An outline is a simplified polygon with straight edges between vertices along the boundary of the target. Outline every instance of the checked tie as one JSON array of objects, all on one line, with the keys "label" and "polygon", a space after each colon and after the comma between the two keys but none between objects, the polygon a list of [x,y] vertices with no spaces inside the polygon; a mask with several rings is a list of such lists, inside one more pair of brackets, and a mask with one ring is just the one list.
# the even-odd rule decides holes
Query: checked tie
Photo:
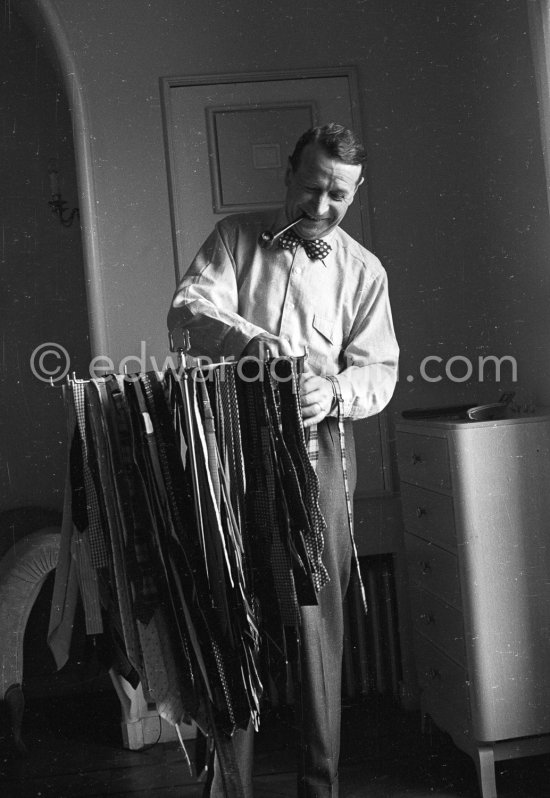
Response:
[{"label": "checked tie", "polygon": [[279,237],[279,246],[284,249],[294,252],[299,245],[301,245],[310,259],[314,260],[323,259],[328,255],[331,250],[331,246],[322,239],[307,240],[299,237],[293,230],[290,230]]}]

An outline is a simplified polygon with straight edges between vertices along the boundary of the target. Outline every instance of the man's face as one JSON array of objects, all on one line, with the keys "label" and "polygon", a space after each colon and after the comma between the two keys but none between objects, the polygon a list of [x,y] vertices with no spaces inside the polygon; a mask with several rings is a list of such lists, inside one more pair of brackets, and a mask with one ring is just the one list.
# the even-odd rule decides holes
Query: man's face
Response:
[{"label": "man's face", "polygon": [[290,165],[287,170],[285,181],[287,189],[285,207],[288,219],[292,221],[303,214],[307,217],[294,228],[298,235],[306,239],[323,238],[341,222],[352,202],[359,185],[363,182],[360,166],[347,164],[331,157],[317,143],[310,143],[302,150],[297,170],[293,171]]}]

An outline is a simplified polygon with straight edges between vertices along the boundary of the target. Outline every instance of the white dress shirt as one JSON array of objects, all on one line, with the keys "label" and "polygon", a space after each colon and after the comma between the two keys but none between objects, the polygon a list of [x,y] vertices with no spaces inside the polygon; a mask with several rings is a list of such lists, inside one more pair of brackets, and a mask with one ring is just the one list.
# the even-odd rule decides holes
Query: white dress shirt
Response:
[{"label": "white dress shirt", "polygon": [[307,346],[309,367],[317,374],[337,375],[344,402],[344,415],[354,420],[380,412],[391,398],[397,380],[398,347],[395,337],[389,301],[386,272],[376,257],[338,227],[325,239],[333,249],[324,260],[310,260],[301,246],[293,253],[274,244],[272,249],[261,248],[257,241],[262,231],[279,229],[288,223],[282,210],[234,215],[220,221],[202,247],[176,289],[168,319],[169,330],[188,329],[192,354],[218,360],[222,357],[240,357],[248,342],[257,335],[266,333],[287,339],[295,356],[303,355]]}]

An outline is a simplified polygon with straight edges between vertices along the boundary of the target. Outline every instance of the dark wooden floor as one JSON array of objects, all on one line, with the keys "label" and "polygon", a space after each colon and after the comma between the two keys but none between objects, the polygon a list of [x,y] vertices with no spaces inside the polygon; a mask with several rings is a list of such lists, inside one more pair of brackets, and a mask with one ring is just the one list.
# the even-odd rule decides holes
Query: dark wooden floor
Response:
[{"label": "dark wooden floor", "polygon": [[[77,798],[84,796],[98,796],[144,798],[201,798],[202,786],[189,771],[179,745],[172,743],[155,745],[144,751],[135,752],[122,749],[118,705],[114,694],[101,692],[91,695],[28,700],[25,716],[25,739],[29,750],[27,758],[17,755],[12,744],[5,715],[0,714],[0,797],[5,798]],[[401,712],[389,701],[377,698],[344,707],[343,748],[341,767],[341,798],[479,798],[473,763],[436,729],[427,737],[420,736],[418,714]],[[257,739],[255,762],[255,798],[294,798],[295,790],[293,729],[290,714],[268,711]],[[499,763],[497,771],[498,798],[547,798],[550,794],[550,756]],[[187,746],[193,758],[192,743]]]}]

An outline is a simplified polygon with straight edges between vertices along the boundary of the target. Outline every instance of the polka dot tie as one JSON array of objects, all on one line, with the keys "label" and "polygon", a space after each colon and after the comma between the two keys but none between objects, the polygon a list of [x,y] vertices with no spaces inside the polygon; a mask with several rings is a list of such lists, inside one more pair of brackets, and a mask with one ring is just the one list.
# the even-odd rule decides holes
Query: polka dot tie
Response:
[{"label": "polka dot tie", "polygon": [[321,260],[327,257],[332,247],[322,239],[317,239],[309,240],[303,239],[296,235],[293,230],[290,230],[279,237],[279,245],[281,248],[288,249],[294,252],[299,245],[301,245],[310,259],[315,260]]}]

